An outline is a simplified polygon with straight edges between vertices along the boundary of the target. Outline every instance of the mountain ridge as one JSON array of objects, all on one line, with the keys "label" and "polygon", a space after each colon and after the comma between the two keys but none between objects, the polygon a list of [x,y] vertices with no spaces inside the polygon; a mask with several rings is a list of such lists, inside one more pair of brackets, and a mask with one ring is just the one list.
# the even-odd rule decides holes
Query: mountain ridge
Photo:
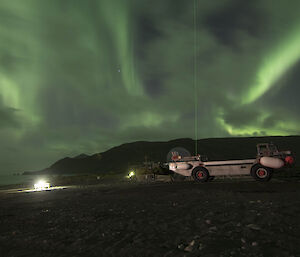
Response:
[{"label": "mountain ridge", "polygon": [[[24,172],[23,175],[34,174],[76,174],[95,173],[99,174],[114,173],[119,173],[126,172],[131,165],[136,165],[141,164],[146,161],[161,162],[165,162],[168,152],[175,147],[182,147],[186,149],[193,155],[195,146],[194,140],[190,138],[181,138],[173,140],[155,142],[147,141],[137,141],[123,144],[111,148],[106,151],[89,155],[83,153],[73,157],[66,157],[59,160],[54,163],[49,167],[40,171]],[[256,154],[256,144],[272,142],[276,144],[280,150],[291,150],[296,156],[300,151],[300,136],[279,136],[257,137],[240,137],[214,138],[198,139],[198,153],[207,156],[209,160],[219,160],[240,159],[253,158]]]}]

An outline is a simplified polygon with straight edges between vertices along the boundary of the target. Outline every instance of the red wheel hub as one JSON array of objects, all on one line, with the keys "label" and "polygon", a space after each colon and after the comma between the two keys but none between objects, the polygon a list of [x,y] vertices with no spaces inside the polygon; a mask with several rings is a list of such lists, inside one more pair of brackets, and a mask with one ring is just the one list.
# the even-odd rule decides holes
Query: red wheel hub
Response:
[{"label": "red wheel hub", "polygon": [[265,176],[266,172],[265,170],[261,169],[258,171],[258,175],[261,177]]},{"label": "red wheel hub", "polygon": [[197,175],[199,178],[203,178],[203,171],[202,173],[201,171],[197,173]]}]

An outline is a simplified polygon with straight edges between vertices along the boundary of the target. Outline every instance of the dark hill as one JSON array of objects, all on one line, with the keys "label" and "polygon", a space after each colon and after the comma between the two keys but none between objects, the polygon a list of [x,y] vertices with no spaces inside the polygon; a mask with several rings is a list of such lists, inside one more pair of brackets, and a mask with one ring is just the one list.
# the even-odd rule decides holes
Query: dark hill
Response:
[{"label": "dark hill", "polygon": [[[114,173],[125,172],[129,166],[143,163],[144,161],[165,162],[168,152],[175,147],[184,147],[193,154],[194,152],[194,140],[187,138],[173,140],[166,142],[151,142],[141,141],[123,144],[112,148],[104,152],[90,155],[81,154],[73,158],[67,157],[56,162],[48,168],[35,173],[69,174],[88,173]],[[256,144],[261,143],[272,142],[276,144],[280,150],[291,150],[297,157],[297,153],[300,153],[300,136],[275,136],[275,137],[221,138],[214,138],[198,140],[198,153],[207,156],[209,160],[221,160],[236,159],[253,158],[256,154]]]},{"label": "dark hill", "polygon": [[88,157],[89,157],[89,155],[82,153],[82,154],[75,156],[74,159],[84,159]]}]

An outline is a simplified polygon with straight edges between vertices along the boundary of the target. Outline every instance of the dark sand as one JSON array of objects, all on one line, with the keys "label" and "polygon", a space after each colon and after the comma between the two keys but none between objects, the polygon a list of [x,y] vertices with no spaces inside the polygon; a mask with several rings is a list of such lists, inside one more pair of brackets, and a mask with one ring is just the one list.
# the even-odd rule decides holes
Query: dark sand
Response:
[{"label": "dark sand", "polygon": [[173,183],[129,184],[102,185],[83,188],[72,188],[52,191],[8,194],[0,192],[0,256],[104,256],[295,256],[300,256],[300,182],[271,182],[267,183],[228,181],[221,182],[215,181],[204,184],[196,184],[192,182]]}]

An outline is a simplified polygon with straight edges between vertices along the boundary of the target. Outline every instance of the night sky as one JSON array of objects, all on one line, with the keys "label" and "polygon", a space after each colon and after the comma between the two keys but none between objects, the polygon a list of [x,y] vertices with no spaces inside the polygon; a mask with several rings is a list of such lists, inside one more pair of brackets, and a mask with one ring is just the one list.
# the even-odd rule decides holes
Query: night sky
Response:
[{"label": "night sky", "polygon": [[195,91],[197,91],[198,127],[198,138],[240,136],[281,135],[295,135],[300,133],[300,86],[300,1],[273,0],[257,1],[225,0],[221,1],[181,0],[53,0],[49,1],[35,0],[1,0],[0,7],[0,172],[5,173],[45,168],[58,159],[83,153],[89,154],[103,151],[123,143],[141,140],[162,141],[186,137],[195,138]]}]

